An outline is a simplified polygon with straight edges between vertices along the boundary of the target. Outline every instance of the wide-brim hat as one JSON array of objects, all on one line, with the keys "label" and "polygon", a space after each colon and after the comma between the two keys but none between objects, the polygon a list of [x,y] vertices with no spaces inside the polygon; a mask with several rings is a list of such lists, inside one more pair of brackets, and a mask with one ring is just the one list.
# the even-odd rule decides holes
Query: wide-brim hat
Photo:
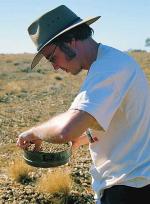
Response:
[{"label": "wide-brim hat", "polygon": [[32,40],[36,46],[37,48],[38,53],[35,55],[31,65],[31,69],[33,69],[39,62],[42,59],[43,55],[41,51],[45,46],[51,42],[56,38],[66,32],[84,23],[88,25],[92,24],[93,23],[101,17],[102,16],[91,17],[84,19],[84,20],[79,17],[72,11],[70,9],[63,5],[60,6],[46,13],[39,18],[31,24],[28,28],[28,32]]}]

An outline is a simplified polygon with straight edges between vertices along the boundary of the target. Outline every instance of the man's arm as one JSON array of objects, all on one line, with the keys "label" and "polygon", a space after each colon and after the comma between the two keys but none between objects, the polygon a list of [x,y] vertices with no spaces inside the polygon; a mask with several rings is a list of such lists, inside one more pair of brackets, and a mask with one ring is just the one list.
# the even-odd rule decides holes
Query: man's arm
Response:
[{"label": "man's arm", "polygon": [[21,148],[26,148],[29,143],[36,143],[36,140],[44,140],[53,143],[65,143],[69,141],[73,141],[80,136],[89,128],[97,127],[101,128],[100,127],[95,119],[88,113],[83,111],[77,110],[68,110],[68,111],[59,115],[54,117],[48,121],[36,127],[34,127],[27,131],[19,135],[18,141],[17,142],[18,146],[23,147]]}]

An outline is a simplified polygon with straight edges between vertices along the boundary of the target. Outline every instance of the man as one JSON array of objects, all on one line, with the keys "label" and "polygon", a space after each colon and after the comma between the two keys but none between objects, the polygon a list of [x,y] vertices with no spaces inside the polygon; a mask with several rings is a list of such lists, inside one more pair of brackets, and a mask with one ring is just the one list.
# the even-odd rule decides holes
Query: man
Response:
[{"label": "man", "polygon": [[149,152],[150,144],[150,92],[147,80],[143,72],[137,63],[128,55],[114,48],[105,45],[99,44],[92,39],[92,29],[88,26],[100,17],[100,16],[83,20],[65,6],[60,6],[38,18],[39,19],[32,23],[28,29],[29,35],[37,47],[38,52],[33,61],[31,67],[34,68],[43,56],[53,65],[55,70],[61,69],[74,75],[78,74],[83,69],[88,71],[87,76],[71,106],[66,112],[59,115],[40,125],[20,134],[16,144],[25,150],[31,143],[35,143],[35,149],[38,150],[43,140],[53,143],[64,143],[70,141],[77,147],[88,142],[86,132],[90,127],[93,132],[93,138],[89,146],[93,163],[90,171],[93,179],[92,184],[94,190],[97,203],[110,204],[118,204],[143,203],[144,198],[150,202],[149,189],[150,191],[150,156]]}]

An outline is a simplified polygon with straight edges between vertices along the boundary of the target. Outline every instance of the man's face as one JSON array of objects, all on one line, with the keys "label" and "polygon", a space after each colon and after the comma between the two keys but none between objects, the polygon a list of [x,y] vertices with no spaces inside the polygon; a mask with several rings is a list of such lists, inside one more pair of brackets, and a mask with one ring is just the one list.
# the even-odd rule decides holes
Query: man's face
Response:
[{"label": "man's face", "polygon": [[66,73],[70,73],[74,75],[78,74],[82,69],[82,67],[80,63],[80,61],[75,49],[70,45],[72,44],[65,43],[60,47],[54,44],[48,45],[44,48],[43,47],[42,53],[49,62],[51,63],[55,70],[62,69],[62,70],[68,72]]}]

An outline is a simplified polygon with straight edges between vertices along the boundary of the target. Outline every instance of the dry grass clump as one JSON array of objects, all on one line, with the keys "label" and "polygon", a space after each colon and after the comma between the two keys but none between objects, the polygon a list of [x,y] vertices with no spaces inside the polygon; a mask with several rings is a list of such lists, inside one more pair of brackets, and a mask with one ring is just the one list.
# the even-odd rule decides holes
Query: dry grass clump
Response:
[{"label": "dry grass clump", "polygon": [[72,180],[70,174],[71,173],[67,170],[61,169],[57,169],[54,171],[48,172],[40,178],[37,184],[38,184],[38,190],[43,193],[51,193],[49,194],[61,193],[66,196],[70,193],[72,185]]},{"label": "dry grass clump", "polygon": [[16,158],[9,166],[7,170],[8,170],[8,174],[9,174],[11,178],[18,182],[22,183],[22,184],[30,182],[31,178],[30,179],[29,172],[33,171],[32,170],[32,167],[28,166],[23,160]]}]

